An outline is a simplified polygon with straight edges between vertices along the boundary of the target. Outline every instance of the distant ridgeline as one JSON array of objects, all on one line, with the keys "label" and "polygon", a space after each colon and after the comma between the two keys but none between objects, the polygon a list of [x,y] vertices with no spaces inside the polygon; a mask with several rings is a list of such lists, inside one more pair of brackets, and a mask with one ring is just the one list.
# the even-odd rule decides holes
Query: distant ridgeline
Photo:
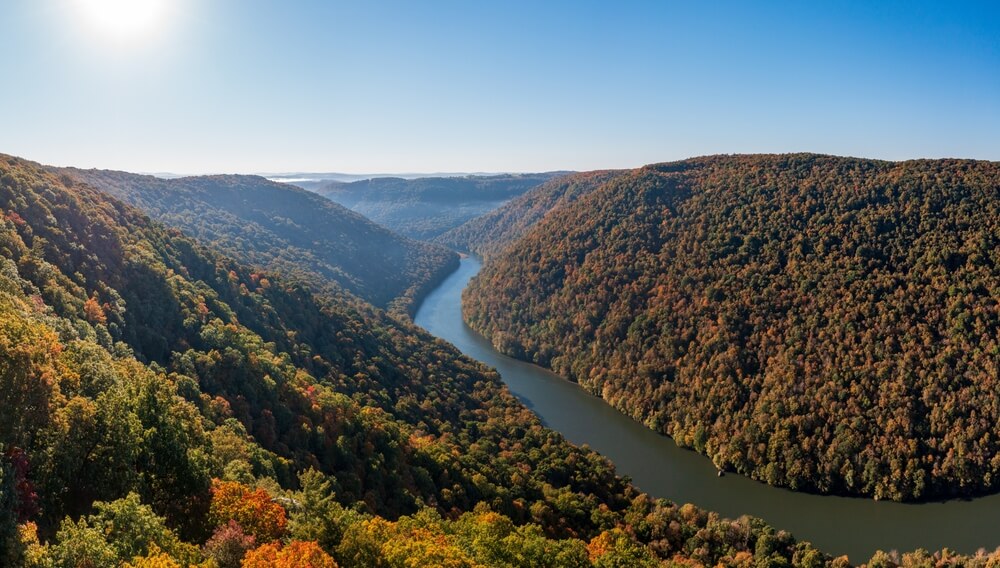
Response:
[{"label": "distant ridgeline", "polygon": [[297,187],[272,182],[261,177],[229,175],[165,179],[122,172],[63,168],[49,168],[64,179],[88,184],[140,208],[156,220],[175,227],[241,261],[295,278],[318,290],[333,291],[343,289],[380,307],[409,313],[421,296],[457,267],[457,256],[444,248],[402,237],[335,203]]},{"label": "distant ridgeline", "polygon": [[314,191],[408,237],[429,240],[448,230],[489,211],[562,173],[553,172],[536,174],[518,174],[487,176],[439,177],[410,179],[394,178],[376,178],[348,183],[335,181],[318,184],[305,184],[306,188]]},{"label": "distant ridgeline", "polygon": [[[505,352],[545,365],[585,386],[639,421],[710,457],[720,467],[793,489],[910,500],[982,494],[1000,489],[1000,203],[1000,163],[962,160],[923,160],[898,163],[812,155],[711,156],[650,166],[622,174],[592,178],[586,195],[545,215],[525,236],[498,253],[516,219],[514,203],[561,203],[540,188],[492,214],[441,238],[491,257],[467,291],[464,308],[468,322]],[[556,188],[574,178],[562,178],[547,185]]]},{"label": "distant ridgeline", "polygon": [[623,172],[615,171],[598,171],[570,174],[555,178],[490,212],[471,220],[436,237],[434,241],[456,249],[473,253],[485,258],[498,253],[508,245],[521,237],[546,215],[575,201]]},{"label": "distant ridgeline", "polygon": [[[683,565],[824,565],[831,558],[756,519],[725,520],[691,506],[651,500],[615,474],[611,464],[593,452],[570,445],[520,404],[491,372],[412,325],[349,297],[312,293],[301,284],[229,259],[64,172],[58,176],[31,162],[0,155],[0,566],[55,567],[176,566],[252,566],[655,566],[665,559]],[[192,213],[174,212],[179,218],[218,215],[206,194],[191,191]],[[176,193],[165,190],[142,195],[153,204]],[[202,180],[226,187],[242,178]],[[222,189],[223,199],[255,195]],[[226,249],[240,242],[220,229]]]}]

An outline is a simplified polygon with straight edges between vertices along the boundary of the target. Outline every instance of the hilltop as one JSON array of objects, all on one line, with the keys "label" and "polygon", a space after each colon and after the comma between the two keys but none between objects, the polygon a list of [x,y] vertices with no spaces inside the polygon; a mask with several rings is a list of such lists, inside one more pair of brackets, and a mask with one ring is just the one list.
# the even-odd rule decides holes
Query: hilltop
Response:
[{"label": "hilltop", "polygon": [[613,177],[573,203],[548,214],[523,237],[490,259],[464,295],[466,320],[505,352],[545,365],[576,381],[641,422],[710,457],[721,468],[794,489],[909,501],[995,492],[1000,475],[1000,439],[994,435],[1000,412],[996,399],[1000,345],[1000,163],[947,159],[892,162],[798,154],[710,157],[653,165]]}]

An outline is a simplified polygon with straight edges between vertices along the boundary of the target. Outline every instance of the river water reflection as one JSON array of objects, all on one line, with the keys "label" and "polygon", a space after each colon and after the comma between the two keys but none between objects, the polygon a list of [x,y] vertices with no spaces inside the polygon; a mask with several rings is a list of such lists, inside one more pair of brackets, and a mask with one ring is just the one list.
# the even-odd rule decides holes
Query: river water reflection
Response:
[{"label": "river water reflection", "polygon": [[539,416],[546,425],[558,431],[575,444],[585,444],[612,460],[620,474],[629,476],[638,487],[649,494],[682,503],[689,502],[728,517],[750,514],[764,519],[773,526],[791,531],[798,539],[810,541],[832,555],[848,554],[853,563],[866,561],[875,550],[950,549],[971,554],[981,547],[991,551],[1000,544],[1000,495],[947,503],[906,504],[845,497],[810,495],[772,487],[735,474],[718,477],[710,460],[692,451],[681,449],[670,439],[649,430],[576,385],[540,367],[504,356],[495,350],[489,342],[465,325],[461,315],[461,293],[471,278],[479,271],[481,264],[477,258],[463,258],[460,267],[423,301],[414,321],[434,335],[452,343],[465,354],[497,369],[512,392]]}]

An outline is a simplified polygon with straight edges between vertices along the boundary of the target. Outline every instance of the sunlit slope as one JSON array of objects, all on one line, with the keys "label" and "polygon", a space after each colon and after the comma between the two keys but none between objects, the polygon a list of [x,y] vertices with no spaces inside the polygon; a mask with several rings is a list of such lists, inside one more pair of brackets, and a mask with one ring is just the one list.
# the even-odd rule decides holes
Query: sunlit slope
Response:
[{"label": "sunlit slope", "polygon": [[172,226],[218,248],[233,258],[299,279],[317,289],[342,288],[380,307],[410,310],[417,299],[457,265],[457,257],[442,248],[402,237],[337,204],[308,191],[255,176],[210,176],[166,179],[114,171],[58,169],[59,174],[95,187],[142,209],[155,219]]},{"label": "sunlit slope", "polygon": [[896,163],[812,155],[709,156],[647,167],[614,178],[575,203],[544,218],[533,230],[487,264],[466,294],[466,319],[504,351],[547,365],[577,381],[642,422],[711,457],[720,468],[742,472],[769,483],[800,489],[908,500],[996,491],[1000,473],[999,400],[1000,318],[1000,164],[959,160],[925,160]]},{"label": "sunlit slope", "polygon": [[[397,565],[403,558],[421,565],[561,566],[654,565],[661,559],[715,563],[740,554],[746,558],[824,561],[824,555],[757,520],[726,521],[692,507],[651,501],[616,475],[610,463],[588,450],[574,447],[546,428],[504,388],[498,377],[415,327],[351,299],[311,294],[304,286],[229,259],[77,180],[61,179],[34,163],[0,156],[0,449],[0,565],[112,566],[220,561],[246,550],[247,558],[269,558],[282,546],[336,559],[343,566]],[[737,542],[725,536],[735,529],[742,536]]]}]

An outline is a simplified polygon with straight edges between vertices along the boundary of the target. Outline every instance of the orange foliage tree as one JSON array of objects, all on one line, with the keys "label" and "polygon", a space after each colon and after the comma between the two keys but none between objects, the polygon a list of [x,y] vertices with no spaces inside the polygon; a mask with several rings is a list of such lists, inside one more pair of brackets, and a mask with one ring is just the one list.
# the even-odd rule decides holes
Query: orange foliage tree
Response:
[{"label": "orange foliage tree", "polygon": [[276,543],[266,544],[247,553],[242,564],[243,568],[337,568],[337,563],[313,541],[292,541],[283,547]]},{"label": "orange foliage tree", "polygon": [[254,489],[240,483],[214,480],[212,488],[212,499],[209,513],[210,521],[216,526],[235,521],[258,542],[271,542],[279,539],[285,534],[287,526],[287,515],[283,507],[273,501],[270,495],[263,489]]},{"label": "orange foliage tree", "polygon": [[83,306],[85,318],[91,323],[100,324],[106,323],[107,318],[102,305],[93,297],[86,300]]}]

